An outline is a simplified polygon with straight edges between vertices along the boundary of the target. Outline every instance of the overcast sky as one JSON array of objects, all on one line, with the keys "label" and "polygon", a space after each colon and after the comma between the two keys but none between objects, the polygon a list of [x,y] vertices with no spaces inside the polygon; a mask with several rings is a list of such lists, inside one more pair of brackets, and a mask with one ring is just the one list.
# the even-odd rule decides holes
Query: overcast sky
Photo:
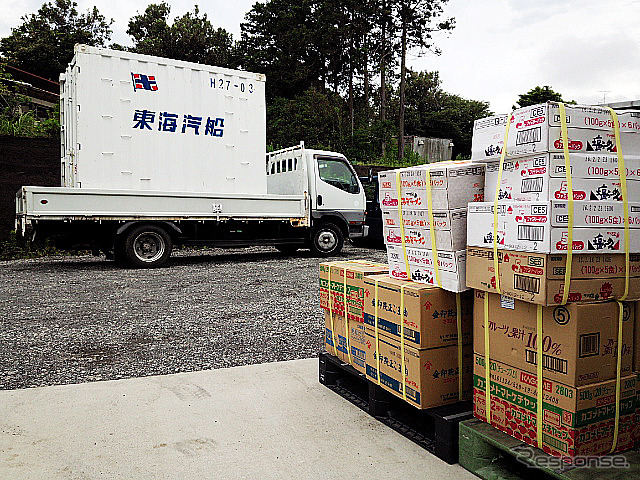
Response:
[{"label": "overcast sky", "polygon": [[[538,85],[549,85],[566,98],[589,104],[602,102],[605,95],[607,102],[640,99],[640,0],[450,0],[444,12],[456,18],[456,27],[450,35],[438,37],[436,42],[443,52],[439,57],[431,54],[409,56],[409,65],[416,70],[439,70],[444,90],[471,99],[489,101],[494,112],[508,112],[520,94]],[[150,2],[133,2],[129,0],[76,0],[82,12],[95,4],[103,15],[114,20],[112,41],[127,45],[131,42],[126,33],[128,19],[138,12],[142,12]],[[214,25],[223,27],[239,38],[240,22],[256,0],[210,0],[200,2],[201,11],[206,12]],[[22,15],[36,12],[43,0],[0,0],[0,36],[8,36],[12,27],[18,25]],[[172,18],[193,9],[194,0],[175,0],[169,2],[172,6]]]}]

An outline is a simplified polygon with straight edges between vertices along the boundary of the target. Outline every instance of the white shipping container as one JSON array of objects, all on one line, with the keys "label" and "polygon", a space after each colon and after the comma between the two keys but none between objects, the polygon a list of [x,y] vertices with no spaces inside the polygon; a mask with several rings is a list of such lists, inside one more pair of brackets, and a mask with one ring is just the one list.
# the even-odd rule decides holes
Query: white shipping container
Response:
[{"label": "white shipping container", "polygon": [[61,77],[62,168],[62,186],[86,188],[195,192],[267,194],[265,158],[266,131],[264,75],[83,45],[77,45],[72,63]]}]

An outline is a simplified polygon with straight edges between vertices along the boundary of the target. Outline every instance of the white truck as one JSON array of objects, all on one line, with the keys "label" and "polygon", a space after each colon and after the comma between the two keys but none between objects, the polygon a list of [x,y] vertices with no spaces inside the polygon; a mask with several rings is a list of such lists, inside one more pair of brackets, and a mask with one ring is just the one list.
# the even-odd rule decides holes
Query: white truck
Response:
[{"label": "white truck", "polygon": [[368,235],[364,222],[366,203],[364,190],[350,162],[340,153],[307,149],[303,145],[266,153],[265,79],[263,75],[77,44],[73,60],[61,78],[61,187],[23,186],[16,194],[16,232],[25,239],[52,238],[59,249],[88,249],[137,267],[157,267],[168,261],[173,245],[206,245],[220,247],[271,245],[288,254],[305,246],[321,257],[340,253],[345,237],[356,238]]}]

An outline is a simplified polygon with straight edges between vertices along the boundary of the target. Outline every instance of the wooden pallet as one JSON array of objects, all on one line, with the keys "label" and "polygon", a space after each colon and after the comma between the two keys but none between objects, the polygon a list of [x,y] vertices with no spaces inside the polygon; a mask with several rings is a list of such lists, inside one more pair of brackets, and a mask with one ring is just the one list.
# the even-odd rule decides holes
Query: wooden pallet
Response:
[{"label": "wooden pallet", "polygon": [[640,479],[640,451],[636,450],[621,453],[629,468],[606,468],[565,466],[546,468],[552,457],[538,449],[530,447],[523,442],[500,431],[477,418],[459,423],[459,464],[480,478],[488,480],[513,480],[517,479],[546,480],[554,479],[565,480],[629,480]]},{"label": "wooden pallet", "polygon": [[322,351],[319,357],[319,381],[330,389],[423,448],[449,464],[458,463],[458,422],[472,418],[472,402],[459,402],[430,409],[420,410],[373,383],[350,365],[343,362],[334,356]]}]

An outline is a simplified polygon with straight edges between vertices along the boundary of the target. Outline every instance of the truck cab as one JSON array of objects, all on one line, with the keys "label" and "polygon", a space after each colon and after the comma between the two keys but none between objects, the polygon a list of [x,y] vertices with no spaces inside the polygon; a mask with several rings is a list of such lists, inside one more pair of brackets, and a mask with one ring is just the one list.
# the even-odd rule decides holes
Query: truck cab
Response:
[{"label": "truck cab", "polygon": [[[363,187],[354,169],[344,155],[335,152],[305,148],[303,141],[298,146],[267,153],[267,194],[304,195],[308,200],[310,226],[308,245],[315,254],[327,256],[337,253],[341,250],[345,238],[355,239],[365,237],[368,232],[365,222],[366,197]],[[293,250],[297,247],[277,246],[282,251]]]}]

